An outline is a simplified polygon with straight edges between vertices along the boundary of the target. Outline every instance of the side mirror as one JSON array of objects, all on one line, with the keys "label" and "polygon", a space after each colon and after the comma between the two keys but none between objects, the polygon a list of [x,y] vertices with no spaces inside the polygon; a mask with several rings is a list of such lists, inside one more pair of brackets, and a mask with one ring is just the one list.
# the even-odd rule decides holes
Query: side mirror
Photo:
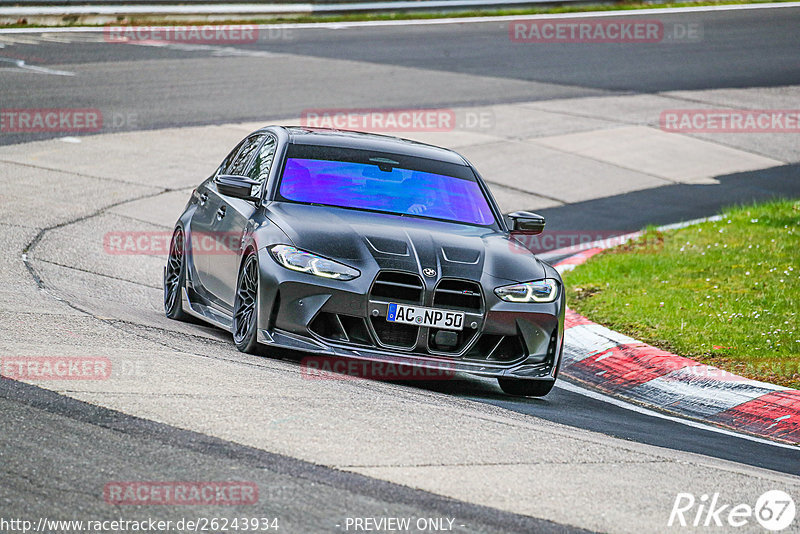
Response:
[{"label": "side mirror", "polygon": [[543,231],[546,223],[544,217],[534,213],[523,211],[513,212],[507,215],[512,222],[512,231],[519,232],[523,232],[527,234],[536,235],[541,234]]},{"label": "side mirror", "polygon": [[219,175],[216,179],[216,185],[219,192],[225,195],[250,201],[257,201],[261,199],[257,196],[260,183],[246,176],[234,175]]}]

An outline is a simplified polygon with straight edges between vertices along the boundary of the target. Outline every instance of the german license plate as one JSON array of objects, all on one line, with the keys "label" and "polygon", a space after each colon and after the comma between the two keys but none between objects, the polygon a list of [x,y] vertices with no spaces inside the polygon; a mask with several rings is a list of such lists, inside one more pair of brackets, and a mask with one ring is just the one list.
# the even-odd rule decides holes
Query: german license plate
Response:
[{"label": "german license plate", "polygon": [[464,313],[450,310],[439,309],[390,303],[388,307],[387,321],[441,329],[458,330],[462,330],[464,321]]}]

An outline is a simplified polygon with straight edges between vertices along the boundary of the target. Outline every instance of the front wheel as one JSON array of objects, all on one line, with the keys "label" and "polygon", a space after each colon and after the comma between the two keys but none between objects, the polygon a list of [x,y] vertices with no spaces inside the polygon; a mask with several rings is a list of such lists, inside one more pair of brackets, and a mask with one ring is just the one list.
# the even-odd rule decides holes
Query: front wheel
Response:
[{"label": "front wheel", "polygon": [[498,378],[499,385],[503,392],[509,395],[528,397],[542,397],[548,394],[552,389],[556,380],[527,380],[508,378]]},{"label": "front wheel", "polygon": [[258,300],[259,268],[256,253],[250,253],[245,260],[239,274],[234,306],[233,325],[232,329],[234,342],[239,350],[243,352],[253,354],[257,353],[259,346],[257,342]]},{"label": "front wheel", "polygon": [[191,317],[182,309],[182,297],[181,293],[184,286],[186,266],[184,234],[182,228],[177,228],[174,233],[171,241],[169,254],[167,264],[164,271],[164,307],[166,316],[171,319],[182,321],[190,321]]}]

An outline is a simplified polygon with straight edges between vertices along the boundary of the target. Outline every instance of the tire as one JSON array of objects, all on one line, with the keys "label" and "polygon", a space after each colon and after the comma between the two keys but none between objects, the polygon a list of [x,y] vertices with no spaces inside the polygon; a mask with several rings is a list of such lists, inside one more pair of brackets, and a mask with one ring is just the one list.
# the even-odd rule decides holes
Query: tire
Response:
[{"label": "tire", "polygon": [[258,354],[260,347],[257,341],[259,269],[257,255],[251,251],[242,263],[237,282],[232,328],[234,343],[239,351],[251,354]]},{"label": "tire", "polygon": [[179,227],[174,232],[172,237],[168,259],[164,272],[163,287],[164,285],[164,307],[166,317],[175,320],[187,322],[192,322],[192,318],[182,309],[182,297],[181,293],[182,289],[185,285],[186,269],[185,242],[183,229]]},{"label": "tire", "polygon": [[528,380],[505,378],[498,378],[499,385],[503,392],[509,395],[527,397],[542,397],[548,394],[552,389],[556,380]]}]

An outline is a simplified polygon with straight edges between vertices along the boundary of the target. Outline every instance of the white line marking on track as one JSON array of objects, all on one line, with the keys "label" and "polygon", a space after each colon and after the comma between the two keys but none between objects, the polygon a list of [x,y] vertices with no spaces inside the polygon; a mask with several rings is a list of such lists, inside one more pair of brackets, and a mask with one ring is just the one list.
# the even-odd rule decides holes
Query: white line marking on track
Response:
[{"label": "white line marking on track", "polygon": [[73,72],[57,70],[39,66],[29,65],[23,60],[17,59],[0,58],[0,62],[13,63],[19,70],[34,72],[42,74],[47,74],[63,76],[75,76]]},{"label": "white line marking on track", "polygon": [[601,361],[606,358],[612,355],[613,353],[610,351],[596,357],[595,361],[597,362]]},{"label": "white line marking on track", "polygon": [[157,47],[190,52],[201,51],[209,52],[216,57],[238,56],[257,57],[277,57],[281,55],[272,52],[257,50],[239,49],[234,47],[187,43],[178,43],[163,41],[147,41],[145,42],[132,41],[125,43],[114,43],[117,44],[125,44],[139,46],[144,46]]},{"label": "white line marking on track", "polygon": [[692,427],[733,437],[744,439],[762,444],[800,451],[800,447],[792,445],[776,442],[769,440],[736,432],[697,421],[668,415],[633,404],[584,388],[562,379],[555,382],[555,387],[590,398],[632,411],[640,414],[659,418]]},{"label": "white line marking on track", "polygon": [[[257,25],[259,29],[281,28],[294,29],[343,29],[363,27],[427,25],[481,23],[496,22],[507,22],[517,20],[556,19],[638,16],[645,17],[649,15],[748,10],[762,9],[793,8],[800,7],[800,2],[783,2],[775,3],[706,6],[609,11],[601,11],[577,13],[504,16],[496,16],[431,19],[387,20],[346,22],[269,24]],[[105,31],[103,26],[88,26],[86,27],[65,27],[15,28],[1,29],[0,34],[51,33],[93,33]],[[232,28],[243,25],[228,25]]]}]

